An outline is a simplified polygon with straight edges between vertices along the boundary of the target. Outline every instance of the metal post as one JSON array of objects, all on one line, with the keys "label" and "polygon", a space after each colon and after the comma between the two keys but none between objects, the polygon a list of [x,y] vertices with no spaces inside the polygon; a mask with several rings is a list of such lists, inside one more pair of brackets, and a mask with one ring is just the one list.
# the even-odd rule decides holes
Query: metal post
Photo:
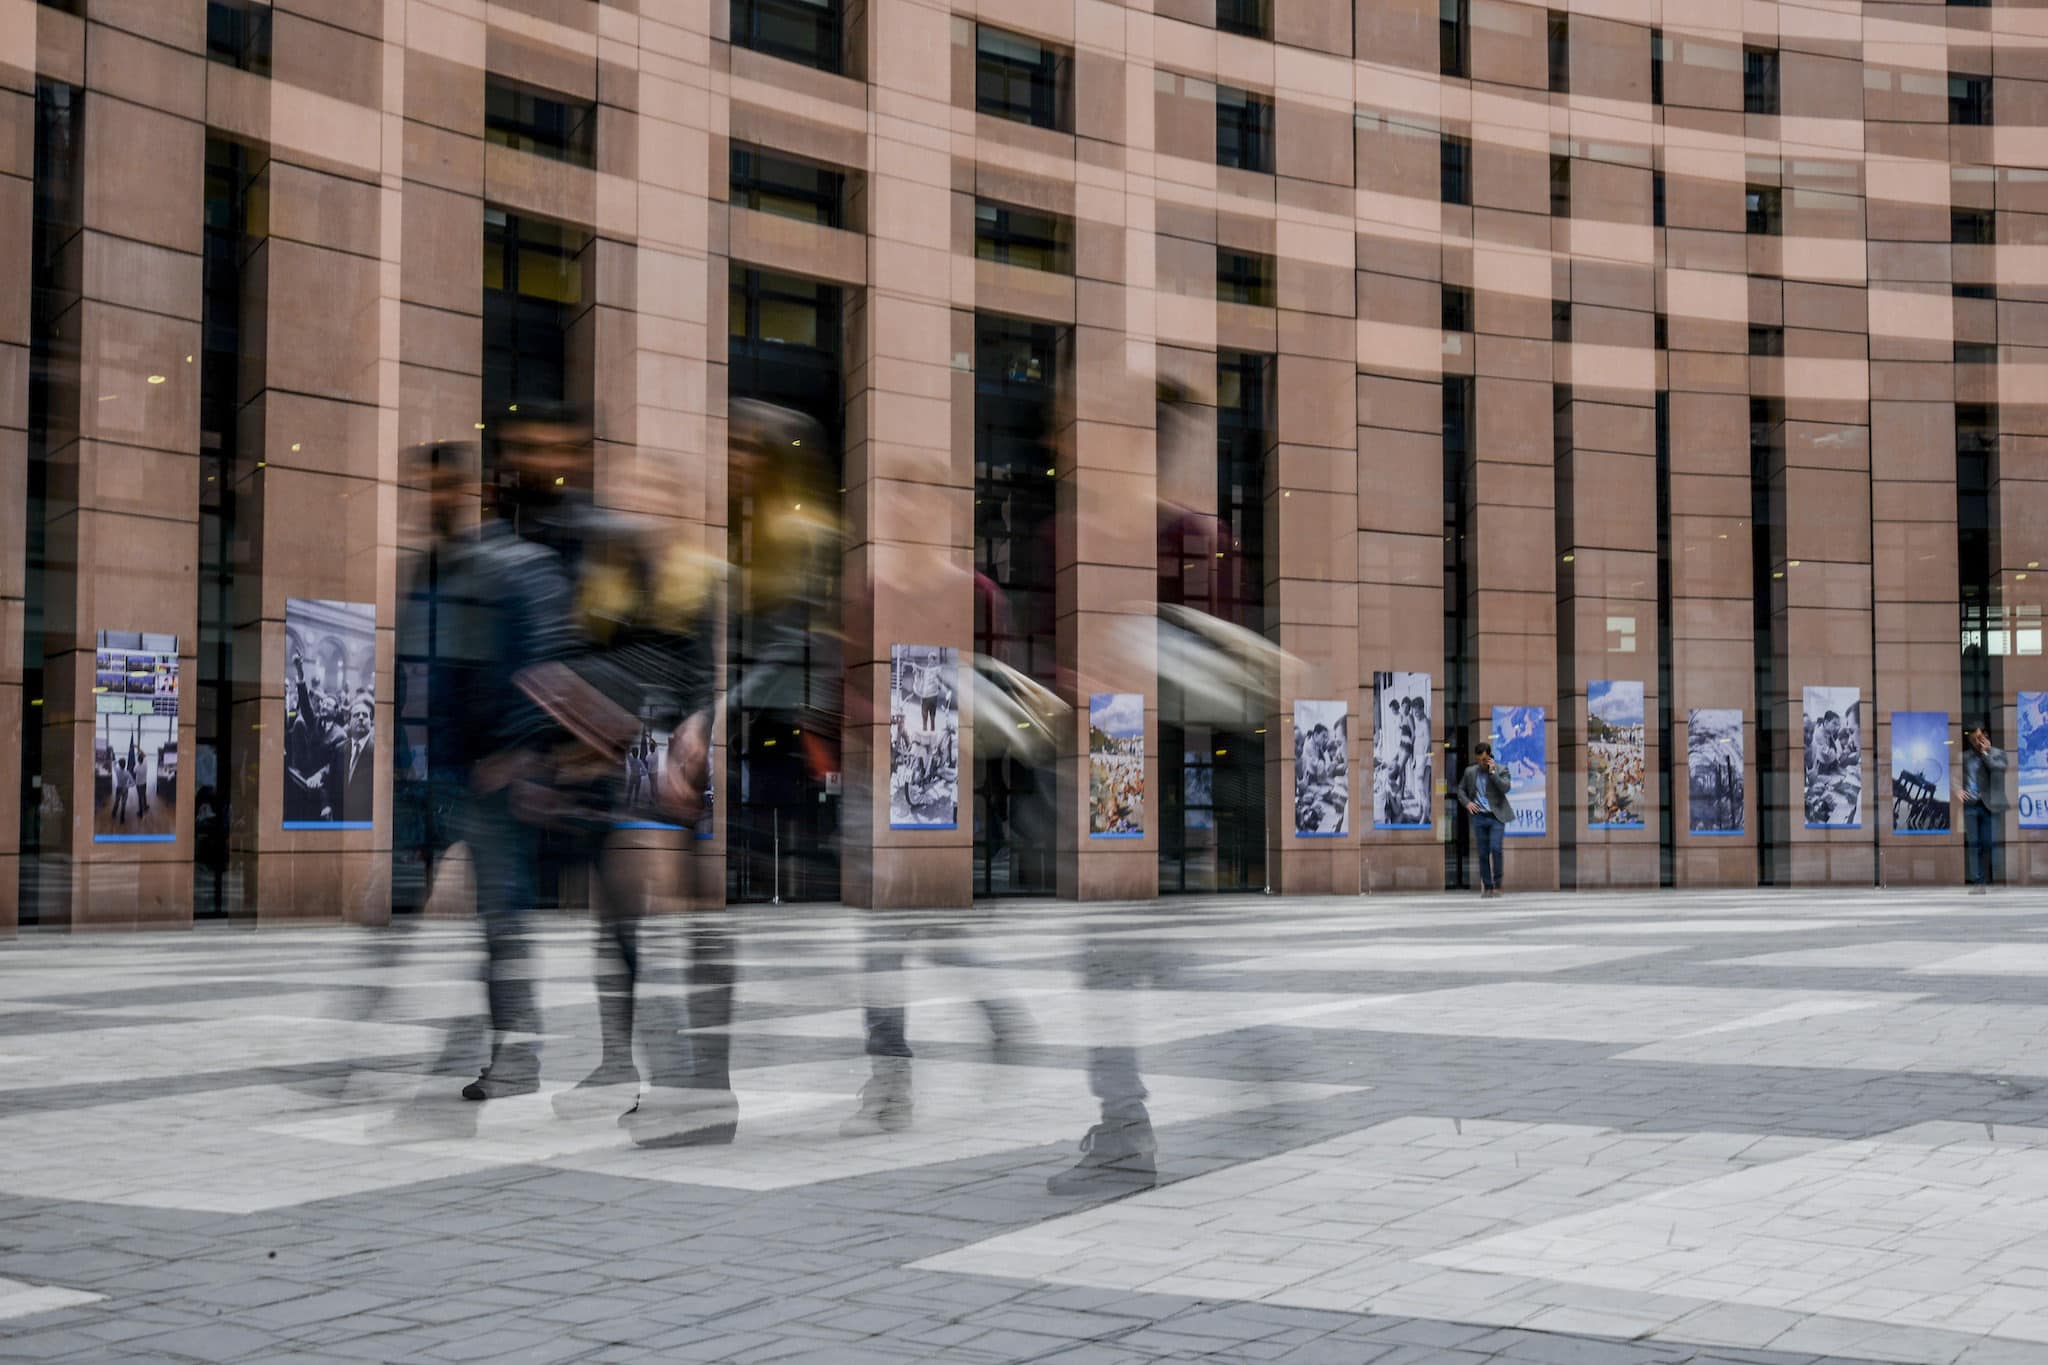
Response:
[{"label": "metal post", "polygon": [[772,810],[773,832],[773,895],[771,904],[781,906],[780,889],[779,807]]}]

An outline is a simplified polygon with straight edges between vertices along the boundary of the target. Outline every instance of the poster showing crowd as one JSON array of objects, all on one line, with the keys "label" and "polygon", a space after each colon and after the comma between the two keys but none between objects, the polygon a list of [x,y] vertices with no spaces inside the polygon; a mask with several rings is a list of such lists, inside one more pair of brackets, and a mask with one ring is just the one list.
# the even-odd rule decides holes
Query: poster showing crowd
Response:
[{"label": "poster showing crowd", "polygon": [[1494,706],[1491,714],[1494,757],[1508,770],[1512,784],[1510,794],[1513,819],[1505,833],[1509,837],[1539,837],[1547,834],[1547,741],[1545,712],[1541,706]]},{"label": "poster showing crowd", "polygon": [[1301,837],[1339,837],[1349,833],[1348,710],[1344,701],[1295,700],[1293,708],[1295,777],[1294,788],[1295,833]]},{"label": "poster showing crowd", "polygon": [[[683,830],[662,807],[659,784],[667,765],[671,731],[644,717],[639,738],[629,745],[622,759],[622,811],[618,829]],[[693,829],[697,839],[713,838],[715,791],[715,750],[707,756],[706,778],[702,792],[703,810]]]},{"label": "poster showing crowd", "polygon": [[1089,743],[1090,777],[1089,832],[1091,838],[1141,838],[1144,830],[1145,772],[1144,743],[1144,696],[1136,693],[1091,693],[1089,709]]},{"label": "poster showing crowd", "polygon": [[1803,730],[1805,827],[1809,828],[1861,829],[1862,783],[1861,757],[1860,688],[1808,686],[1803,691]]},{"label": "poster showing crowd", "polygon": [[1644,828],[1645,716],[1645,687],[1641,681],[1596,680],[1589,684],[1586,751],[1587,797],[1587,828],[1611,830]]},{"label": "poster showing crowd", "polygon": [[1688,823],[1691,834],[1705,836],[1739,836],[1745,832],[1745,788],[1744,713],[1737,709],[1704,708],[1688,711]]},{"label": "poster showing crowd", "polygon": [[2020,828],[2048,828],[2048,691],[2020,691],[2017,695],[2017,752],[2015,756],[2018,790],[2018,823]]},{"label": "poster showing crowd", "polygon": [[1424,672],[1381,672],[1373,674],[1375,725],[1373,740],[1373,828],[1377,830],[1432,829],[1434,807],[1431,708],[1431,675]]},{"label": "poster showing crowd", "polygon": [[959,706],[958,649],[950,647],[896,644],[891,647],[890,682],[890,825],[896,829],[955,829],[958,824],[959,792]]},{"label": "poster showing crowd", "polygon": [[1949,738],[1949,716],[1946,712],[1894,711],[1891,717],[1892,828],[1895,835],[1925,835],[1949,833],[1951,826],[1951,792]]},{"label": "poster showing crowd", "polygon": [[100,630],[96,637],[94,696],[94,841],[106,843],[168,843],[175,839],[178,774],[179,659],[174,635]]},{"label": "poster showing crowd", "polygon": [[283,828],[292,830],[372,828],[375,799],[375,603],[293,598],[286,600],[284,697],[285,777]]}]

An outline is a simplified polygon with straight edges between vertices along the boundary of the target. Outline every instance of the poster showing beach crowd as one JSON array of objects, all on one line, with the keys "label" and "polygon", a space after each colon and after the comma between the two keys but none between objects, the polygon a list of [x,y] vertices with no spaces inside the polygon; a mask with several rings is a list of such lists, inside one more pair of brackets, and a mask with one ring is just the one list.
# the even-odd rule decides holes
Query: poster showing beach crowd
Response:
[{"label": "poster showing beach crowd", "polygon": [[1091,838],[1141,838],[1144,831],[1145,772],[1144,739],[1144,696],[1137,693],[1091,693],[1089,711],[1089,832]]},{"label": "poster showing beach crowd", "polygon": [[1688,711],[1688,824],[1691,834],[1706,836],[1735,836],[1745,833],[1745,788],[1744,713],[1737,709],[1703,708]]},{"label": "poster showing beach crowd", "polygon": [[180,676],[177,642],[175,635],[101,630],[96,637],[94,696],[94,841],[122,843],[170,842],[175,840]]},{"label": "poster showing beach crowd", "polygon": [[1947,712],[1895,711],[1891,716],[1892,827],[1895,835],[1945,834],[1951,831],[1951,790],[1949,740],[1949,717]]},{"label": "poster showing beach crowd", "polygon": [[1508,769],[1511,780],[1510,801],[1514,818],[1505,833],[1510,837],[1539,837],[1547,834],[1547,742],[1545,713],[1541,706],[1494,706],[1491,713],[1494,759]]},{"label": "poster showing beach crowd", "polygon": [[1293,707],[1295,776],[1294,789],[1295,834],[1301,837],[1341,837],[1350,830],[1348,755],[1348,711],[1344,701],[1296,700]]},{"label": "poster showing beach crowd", "polygon": [[2020,691],[2017,695],[2017,751],[2015,757],[2018,788],[2017,821],[2021,828],[2048,828],[2048,691]]},{"label": "poster showing beach crowd", "polygon": [[1645,741],[1645,687],[1641,681],[1600,681],[1589,683],[1586,754],[1587,796],[1587,826],[1591,829],[1640,829],[1645,827],[1644,799]]},{"label": "poster showing beach crowd", "polygon": [[1804,808],[1806,828],[1861,829],[1862,796],[1860,688],[1808,686],[1803,691]]},{"label": "poster showing beach crowd", "polygon": [[957,647],[895,644],[891,648],[890,681],[890,824],[894,829],[955,829],[959,821],[959,691]]},{"label": "poster showing beach crowd", "polygon": [[1423,672],[1376,672],[1373,676],[1375,723],[1373,739],[1373,828],[1377,830],[1429,829],[1433,827],[1433,753],[1431,714],[1431,675]]}]

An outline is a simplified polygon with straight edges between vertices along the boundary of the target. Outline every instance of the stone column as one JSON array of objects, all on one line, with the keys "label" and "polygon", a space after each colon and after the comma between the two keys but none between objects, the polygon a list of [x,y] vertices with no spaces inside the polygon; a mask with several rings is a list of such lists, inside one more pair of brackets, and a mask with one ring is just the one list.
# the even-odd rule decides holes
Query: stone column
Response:
[{"label": "stone column", "polygon": [[[76,411],[51,413],[46,541],[44,775],[64,792],[72,869],[67,917],[75,929],[189,923],[193,805],[189,789],[177,793],[173,843],[94,843],[95,635],[101,629],[176,634],[183,677],[195,672],[201,206],[205,102],[204,5],[194,0],[147,7],[100,8],[86,27],[83,229],[74,242],[81,286],[77,309],[59,322],[65,344],[77,344],[76,388],[63,384]],[[191,753],[195,716],[185,707],[178,728],[179,752]]]},{"label": "stone column", "polygon": [[18,920],[22,730],[24,705],[22,681],[26,578],[27,448],[30,315],[37,26],[43,9],[24,0],[0,2],[0,146],[0,270],[0,278],[11,282],[0,290],[0,938],[12,935]]},{"label": "stone column", "polygon": [[[842,894],[849,904],[878,908],[965,905],[972,895],[972,689],[966,684],[972,646],[973,314],[949,309],[955,274],[950,150],[926,130],[952,123],[951,13],[925,0],[877,0],[866,11],[864,61],[873,101],[867,141],[868,296],[849,324],[845,512],[849,528],[845,560],[847,703],[843,748],[848,787],[843,814]],[[956,830],[891,830],[889,826],[889,651],[894,643],[952,646],[961,653],[960,816]]]}]

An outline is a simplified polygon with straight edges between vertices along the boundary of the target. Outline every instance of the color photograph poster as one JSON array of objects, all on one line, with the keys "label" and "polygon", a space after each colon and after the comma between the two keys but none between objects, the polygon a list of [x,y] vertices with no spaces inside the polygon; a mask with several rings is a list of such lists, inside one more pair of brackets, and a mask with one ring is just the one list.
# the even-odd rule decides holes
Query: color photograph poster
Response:
[{"label": "color photograph poster", "polygon": [[897,829],[955,829],[958,824],[959,792],[959,706],[958,649],[951,647],[896,644],[891,647],[890,680],[890,825]]},{"label": "color photograph poster", "polygon": [[1705,836],[1735,836],[1745,833],[1745,795],[1744,712],[1737,709],[1704,708],[1688,711],[1688,824],[1691,834]]},{"label": "color photograph poster", "polygon": [[1808,686],[1803,691],[1803,795],[1806,828],[1860,829],[1863,786],[1861,755],[1860,688]]},{"label": "color photograph poster", "polygon": [[1891,716],[1892,829],[1895,835],[1927,835],[1948,833],[1951,829],[1951,801],[1949,717],[1947,712],[1895,711]]},{"label": "color photograph poster", "polygon": [[1144,735],[1144,696],[1137,693],[1091,693],[1089,705],[1089,833],[1091,838],[1141,838],[1144,831],[1145,778]]},{"label": "color photograph poster", "polygon": [[1344,701],[1296,700],[1293,705],[1295,774],[1294,783],[1294,824],[1297,837],[1339,837],[1349,833],[1348,710]]},{"label": "color photograph poster", "polygon": [[95,843],[166,843],[175,840],[180,680],[177,641],[174,635],[102,630],[96,635],[93,834]]},{"label": "color photograph poster", "polygon": [[1511,780],[1510,802],[1514,816],[1505,834],[1509,837],[1539,837],[1547,833],[1547,755],[1546,716],[1541,706],[1497,706],[1492,708],[1492,739],[1495,759],[1508,769]]},{"label": "color photograph poster", "polygon": [[1375,723],[1373,742],[1373,828],[1377,830],[1432,829],[1434,813],[1431,708],[1431,675],[1424,672],[1376,672],[1373,676]]},{"label": "color photograph poster", "polygon": [[1596,680],[1589,684],[1586,751],[1587,795],[1587,826],[1591,829],[1641,829],[1645,827],[1644,796],[1645,748],[1645,687],[1641,681]]},{"label": "color photograph poster", "polygon": [[371,829],[375,794],[375,603],[293,598],[287,600],[284,692],[285,782],[282,825],[286,829]]},{"label": "color photograph poster", "polygon": [[2017,741],[2018,823],[2021,828],[2048,828],[2048,691],[2020,691],[2017,695]]}]

